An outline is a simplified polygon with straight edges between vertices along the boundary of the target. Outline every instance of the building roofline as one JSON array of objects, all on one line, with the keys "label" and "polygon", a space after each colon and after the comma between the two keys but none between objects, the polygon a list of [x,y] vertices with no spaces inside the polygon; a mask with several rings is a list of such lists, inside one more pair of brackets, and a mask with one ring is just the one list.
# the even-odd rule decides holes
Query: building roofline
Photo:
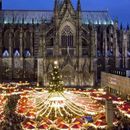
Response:
[{"label": "building roofline", "polygon": [[25,11],[33,11],[36,12],[34,11],[44,12],[42,11],[47,12],[53,12],[53,10],[30,10],[18,9],[3,9],[0,11],[22,11],[20,12]]},{"label": "building roofline", "polygon": [[108,14],[108,10],[83,10],[80,12],[107,12]]},{"label": "building roofline", "polygon": [[[27,12],[31,11],[36,12],[34,11],[43,12],[53,12],[55,10],[30,10],[24,9],[26,10],[22,9],[3,9],[0,11],[22,11],[20,12],[29,11]],[[80,12],[104,12],[108,13],[108,10],[83,10]]]}]

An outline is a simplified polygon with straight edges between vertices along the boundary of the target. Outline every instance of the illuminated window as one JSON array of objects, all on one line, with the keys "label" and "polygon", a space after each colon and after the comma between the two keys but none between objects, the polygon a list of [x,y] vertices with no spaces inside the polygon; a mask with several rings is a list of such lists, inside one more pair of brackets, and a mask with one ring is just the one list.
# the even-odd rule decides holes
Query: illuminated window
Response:
[{"label": "illuminated window", "polygon": [[30,51],[29,50],[25,50],[24,55],[26,57],[30,57],[31,55]]},{"label": "illuminated window", "polygon": [[130,51],[128,51],[127,54],[130,58]]},{"label": "illuminated window", "polygon": [[3,54],[1,55],[4,57],[9,57],[9,53],[8,50],[4,50]]},{"label": "illuminated window", "polygon": [[4,24],[7,24],[9,22],[6,20],[4,20]]},{"label": "illuminated window", "polygon": [[99,58],[102,54],[100,50],[97,50],[97,55]]},{"label": "illuminated window", "polygon": [[20,55],[19,51],[17,50],[15,50],[14,55],[14,57],[19,57]]}]

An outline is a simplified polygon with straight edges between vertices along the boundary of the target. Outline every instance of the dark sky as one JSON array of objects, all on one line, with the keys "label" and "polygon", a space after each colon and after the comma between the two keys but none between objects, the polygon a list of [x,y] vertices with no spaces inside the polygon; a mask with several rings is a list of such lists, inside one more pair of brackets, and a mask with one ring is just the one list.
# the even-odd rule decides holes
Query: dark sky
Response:
[{"label": "dark sky", "polygon": [[[106,10],[108,9],[110,14],[112,18],[116,18],[125,25],[128,23],[130,24],[130,0],[81,0],[82,5],[82,9],[85,10]],[[45,9],[53,9],[54,0],[3,0],[3,8],[6,9],[31,9],[35,10],[36,9],[40,10]],[[76,6],[77,0],[72,0],[74,6]]]}]

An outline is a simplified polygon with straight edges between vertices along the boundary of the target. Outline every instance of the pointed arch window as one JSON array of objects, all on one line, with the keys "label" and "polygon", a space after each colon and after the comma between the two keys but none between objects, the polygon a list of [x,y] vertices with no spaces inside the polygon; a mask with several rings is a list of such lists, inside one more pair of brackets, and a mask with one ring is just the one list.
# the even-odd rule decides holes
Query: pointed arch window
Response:
[{"label": "pointed arch window", "polygon": [[9,52],[6,48],[6,50],[4,50],[2,56],[5,57],[9,57]]},{"label": "pointed arch window", "polygon": [[73,46],[73,39],[74,41],[73,33],[71,29],[67,24],[62,31],[61,36],[61,43],[62,47],[67,48],[68,47],[72,48]]},{"label": "pointed arch window", "polygon": [[108,50],[107,52],[107,56],[111,57],[112,55],[113,57],[113,51],[112,50]]},{"label": "pointed arch window", "polygon": [[14,53],[14,57],[20,57],[20,53],[19,50],[15,50]]},{"label": "pointed arch window", "polygon": [[128,57],[130,57],[130,51],[127,52]]},{"label": "pointed arch window", "polygon": [[97,50],[97,55],[99,58],[102,54],[100,50]]},{"label": "pointed arch window", "polygon": [[27,59],[27,57],[31,57],[31,55],[30,50],[26,49],[28,50],[25,50],[24,55]]}]

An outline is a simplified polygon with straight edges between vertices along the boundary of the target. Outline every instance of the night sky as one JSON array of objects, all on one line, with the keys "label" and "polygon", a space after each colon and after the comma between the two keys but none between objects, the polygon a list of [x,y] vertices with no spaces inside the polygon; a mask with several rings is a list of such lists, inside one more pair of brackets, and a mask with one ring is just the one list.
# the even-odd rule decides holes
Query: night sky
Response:
[{"label": "night sky", "polygon": [[[108,10],[109,12],[109,13],[113,19],[118,18],[118,21],[123,23],[123,25],[127,25],[128,22],[130,25],[130,0],[81,0],[82,8],[82,10]],[[52,10],[53,8],[54,0],[3,0],[3,9],[17,9],[36,10],[42,10],[44,9],[49,10],[47,9]],[[76,7],[77,0],[72,0],[74,7]]]}]

